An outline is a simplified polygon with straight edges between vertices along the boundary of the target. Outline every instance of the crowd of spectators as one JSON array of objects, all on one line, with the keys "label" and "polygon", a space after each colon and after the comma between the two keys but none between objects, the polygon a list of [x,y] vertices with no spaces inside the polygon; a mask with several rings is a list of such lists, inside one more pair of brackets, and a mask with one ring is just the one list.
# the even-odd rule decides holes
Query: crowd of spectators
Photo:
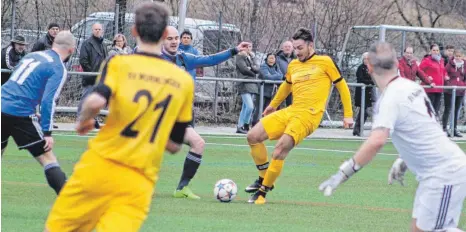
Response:
[{"label": "crowd of spectators", "polygon": [[[452,90],[437,88],[441,86],[457,86],[466,87],[465,57],[462,51],[450,45],[446,46],[442,53],[439,45],[434,44],[430,46],[430,51],[419,61],[414,55],[414,47],[408,46],[404,49],[403,55],[399,60],[399,76],[409,79],[431,87],[425,90],[442,125],[448,136],[462,137],[457,128],[459,115],[465,100],[465,90],[457,90],[455,96],[455,104],[453,105],[453,96]],[[283,80],[289,63],[296,58],[291,41],[286,41],[281,44],[280,50],[275,53],[268,53],[263,61],[259,61],[253,51],[252,46],[246,51],[240,52],[236,58],[236,68],[237,78],[253,80],[257,79],[278,81]],[[109,57],[119,54],[129,54],[135,51],[128,44],[126,37],[122,34],[115,35],[111,46],[107,47],[103,41],[104,30],[101,24],[97,23],[92,26],[92,35],[81,44],[79,55],[79,62],[83,72],[98,72],[103,61]],[[242,100],[242,105],[237,126],[237,133],[247,133],[250,127],[257,123],[261,117],[259,108],[260,96],[258,83],[238,82],[237,87],[238,94]],[[362,88],[356,87],[354,103],[358,110],[353,135],[360,136],[361,111],[365,112],[362,121],[365,122],[370,113],[369,108],[374,105],[377,96],[372,79],[369,74],[367,67],[367,52],[362,55],[362,63],[356,70],[357,83],[362,83],[369,86],[365,90],[365,102],[363,110],[361,105],[362,95]],[[9,45],[1,50],[1,68],[12,70],[27,53],[26,48],[28,43],[23,36],[19,35],[14,37]],[[42,51],[50,49],[55,37],[61,29],[57,23],[49,23],[47,34],[38,40],[33,46],[30,52]],[[192,45],[193,35],[188,29],[180,34],[181,42],[179,48],[182,52],[199,55],[199,51]],[[264,84],[263,109],[270,103],[277,90],[279,84]],[[91,87],[95,84],[96,76],[85,76],[82,80],[82,98],[90,93]],[[292,93],[280,107],[286,107],[292,104]],[[9,78],[10,74],[2,72],[1,78],[2,86]],[[450,134],[448,126],[453,118],[453,134]],[[444,103],[443,115],[440,117],[442,98]],[[195,76],[196,69],[186,71]]]}]

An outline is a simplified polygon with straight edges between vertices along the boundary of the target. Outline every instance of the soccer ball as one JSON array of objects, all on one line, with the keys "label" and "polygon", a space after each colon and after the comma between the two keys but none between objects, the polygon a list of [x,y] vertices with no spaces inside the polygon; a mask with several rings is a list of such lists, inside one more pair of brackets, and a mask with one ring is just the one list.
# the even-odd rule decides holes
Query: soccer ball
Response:
[{"label": "soccer ball", "polygon": [[217,181],[214,187],[214,194],[215,198],[221,202],[230,202],[236,197],[238,188],[235,182],[229,179],[222,179],[218,181]]}]

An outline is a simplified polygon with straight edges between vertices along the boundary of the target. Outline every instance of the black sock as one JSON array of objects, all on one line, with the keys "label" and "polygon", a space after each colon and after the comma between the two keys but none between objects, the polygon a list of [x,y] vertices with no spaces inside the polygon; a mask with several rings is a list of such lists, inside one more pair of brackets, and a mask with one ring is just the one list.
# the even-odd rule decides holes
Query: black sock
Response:
[{"label": "black sock", "polygon": [[198,154],[194,153],[190,151],[187,155],[185,160],[183,172],[178,186],[176,190],[180,190],[183,188],[188,185],[191,180],[195,175],[199,167],[202,160],[202,156]]},{"label": "black sock", "polygon": [[44,168],[46,178],[48,183],[50,187],[54,189],[57,194],[58,195],[60,191],[66,182],[66,176],[64,172],[61,169],[58,163],[53,163],[46,165]]}]

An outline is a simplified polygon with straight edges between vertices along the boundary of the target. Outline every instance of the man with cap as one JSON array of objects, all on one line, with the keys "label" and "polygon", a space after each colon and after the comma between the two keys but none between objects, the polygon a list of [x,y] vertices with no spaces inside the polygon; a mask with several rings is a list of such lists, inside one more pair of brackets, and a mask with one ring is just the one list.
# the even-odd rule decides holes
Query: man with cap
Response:
[{"label": "man with cap", "polygon": [[[11,40],[11,44],[1,50],[1,68],[4,69],[8,69],[13,70],[19,62],[26,54],[26,45],[28,44],[23,36],[15,36],[13,40]],[[1,85],[3,86],[4,83],[9,79],[11,74],[10,73],[2,72],[1,75]]]},{"label": "man with cap", "polygon": [[58,24],[56,23],[50,23],[47,28],[48,30],[47,34],[43,37],[38,40],[34,45],[31,51],[32,52],[48,50],[52,48],[52,45],[55,38],[58,33],[59,33],[60,29]]}]

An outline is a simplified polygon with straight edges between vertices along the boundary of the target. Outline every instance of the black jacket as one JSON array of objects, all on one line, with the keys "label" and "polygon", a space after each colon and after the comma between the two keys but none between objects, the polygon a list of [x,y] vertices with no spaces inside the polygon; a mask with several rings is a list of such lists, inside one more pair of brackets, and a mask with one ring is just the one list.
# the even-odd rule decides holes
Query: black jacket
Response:
[{"label": "black jacket", "polygon": [[284,78],[287,71],[288,66],[291,61],[291,60],[296,59],[296,55],[293,53],[288,57],[285,55],[283,51],[279,51],[276,55],[277,62],[276,60],[276,62],[281,71],[284,76],[283,75],[283,80],[286,78]]},{"label": "black jacket", "polygon": [[[11,46],[6,47],[1,50],[1,68],[4,69],[8,69],[13,70],[19,62],[26,54],[26,52],[19,53],[14,49],[13,45],[9,45]],[[6,73],[2,72],[1,75],[1,85],[3,85],[10,77],[11,73]]]},{"label": "black jacket", "polygon": [[[100,67],[102,63],[106,58],[108,54],[107,49],[103,43],[103,39],[100,39],[93,36],[84,41],[81,47],[79,57],[79,61],[82,68],[84,72],[100,72]],[[83,76],[82,82],[83,86],[94,85],[97,76]]]},{"label": "black jacket", "polygon": [[50,36],[48,32],[44,37],[40,38],[34,45],[31,51],[32,52],[48,50],[52,48],[53,40],[54,42],[54,37]]},{"label": "black jacket", "polygon": [[[365,64],[361,64],[358,68],[356,74],[357,79],[357,83],[360,83],[368,85],[374,85],[374,83],[371,77],[368,72],[367,66]],[[372,87],[366,87],[365,92],[365,107],[371,107],[373,99],[372,98]],[[360,87],[356,87],[355,100],[355,106],[360,107],[361,107],[362,88]]]}]

